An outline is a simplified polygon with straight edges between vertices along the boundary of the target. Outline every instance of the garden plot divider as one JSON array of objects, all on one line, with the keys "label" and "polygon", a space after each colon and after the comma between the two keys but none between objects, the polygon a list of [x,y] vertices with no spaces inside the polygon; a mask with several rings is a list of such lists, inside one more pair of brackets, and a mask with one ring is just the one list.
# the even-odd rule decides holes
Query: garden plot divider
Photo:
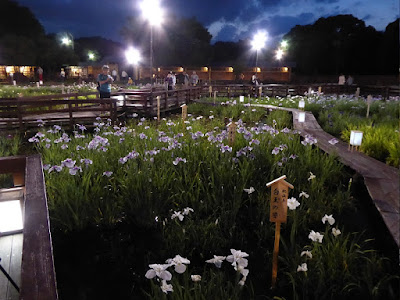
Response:
[{"label": "garden plot divider", "polygon": [[[12,299],[35,300],[54,300],[58,299],[53,256],[52,242],[50,230],[48,209],[44,178],[42,167],[42,163],[40,155],[32,155],[30,156],[24,156],[4,157],[0,158],[0,174],[13,174],[14,185],[18,185],[23,194],[23,220],[24,226],[22,234],[22,260],[17,260],[11,261],[9,268],[12,275],[19,285],[20,291],[19,297],[14,295]],[[3,291],[0,289],[0,296]]]}]

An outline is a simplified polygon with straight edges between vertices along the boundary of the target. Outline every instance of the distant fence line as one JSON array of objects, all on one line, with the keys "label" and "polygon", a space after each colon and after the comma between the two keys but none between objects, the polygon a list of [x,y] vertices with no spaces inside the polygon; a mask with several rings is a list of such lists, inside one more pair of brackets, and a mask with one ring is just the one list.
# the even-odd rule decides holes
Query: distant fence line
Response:
[{"label": "distant fence line", "polygon": [[399,96],[400,87],[388,86],[367,86],[327,84],[302,85],[273,84],[256,86],[245,84],[229,85],[205,85],[172,90],[167,90],[160,88],[133,90],[120,90],[112,93],[112,98],[106,99],[100,99],[97,92],[47,95],[28,97],[4,98],[0,99],[0,128],[7,129],[17,128],[21,130],[38,125],[37,119],[43,119],[49,125],[55,124],[66,125],[72,128],[77,123],[90,124],[99,116],[110,118],[114,123],[119,118],[132,113],[138,113],[149,116],[157,116],[157,111],[164,112],[179,108],[183,104],[188,104],[203,97],[236,97],[241,95],[254,97],[265,96],[273,97],[278,96],[284,97],[288,95],[304,95],[309,92],[316,92],[320,91],[325,94],[355,94],[359,87],[361,96],[372,95],[381,95],[384,100],[392,96]]}]

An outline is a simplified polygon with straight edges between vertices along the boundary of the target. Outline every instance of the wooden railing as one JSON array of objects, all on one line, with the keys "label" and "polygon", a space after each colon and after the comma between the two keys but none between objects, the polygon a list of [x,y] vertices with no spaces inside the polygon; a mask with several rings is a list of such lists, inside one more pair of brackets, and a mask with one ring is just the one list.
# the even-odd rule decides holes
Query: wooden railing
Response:
[{"label": "wooden railing", "polygon": [[135,111],[142,112],[148,115],[156,115],[157,109],[157,97],[160,97],[160,110],[165,111],[177,108],[183,104],[187,104],[191,101],[198,99],[204,94],[203,92],[204,88],[200,86],[198,87],[194,87],[182,89],[168,90],[163,89],[145,90],[121,90],[112,94],[112,97],[119,97],[118,102],[118,106],[122,107],[122,110],[127,111],[131,110]]},{"label": "wooden railing", "polygon": [[310,87],[316,93],[321,87],[321,92],[325,94],[355,94],[357,89],[360,88],[360,95],[366,96],[367,95],[381,95],[384,99],[388,99],[391,96],[400,96],[400,91],[399,87],[393,86],[368,86],[328,84],[295,85],[285,84],[269,84],[256,86],[247,84],[234,84],[230,85],[221,85],[203,86],[202,94],[213,97],[215,90],[218,97],[233,97],[243,95],[259,96],[260,92],[265,96],[275,97],[273,96],[304,95],[308,92]]},{"label": "wooden railing", "polygon": [[[360,95],[365,96],[370,94],[375,95],[381,95],[385,100],[391,96],[399,96],[399,88],[394,86],[367,86],[327,84],[299,85],[277,84],[270,84],[259,86],[255,86],[247,84],[234,84],[230,85],[206,85],[168,91],[162,88],[155,89],[127,90],[122,90],[112,93],[112,99],[87,98],[90,96],[97,95],[97,93],[66,94],[0,99],[0,128],[17,128],[21,130],[38,125],[37,120],[45,117],[47,125],[57,124],[62,125],[69,125],[72,129],[75,123],[86,123],[93,122],[101,113],[115,122],[118,117],[118,113],[138,112],[149,116],[156,116],[158,109],[158,101],[156,97],[160,97],[160,111],[165,111],[175,109],[182,105],[203,97],[213,97],[215,92],[217,97],[236,97],[240,95],[255,97],[262,95],[272,97],[279,96],[284,97],[288,95],[305,95],[311,88],[315,93],[320,89],[323,94],[355,94],[358,87],[360,88]],[[78,99],[83,97],[87,99]]]},{"label": "wooden railing", "polygon": [[[99,113],[106,113],[114,122],[117,117],[116,99],[76,99],[83,94],[75,94],[72,99],[65,95],[51,95],[40,97],[23,97],[12,99],[0,99],[0,126],[8,128],[18,128],[23,131],[26,127],[38,125],[37,120],[41,119],[41,115],[46,114],[46,122],[48,125],[55,124],[67,124],[72,128],[77,121],[88,120],[92,121],[96,118]],[[98,114],[90,114],[98,112]]]},{"label": "wooden railing", "polygon": [[56,285],[50,229],[44,178],[42,170],[42,164],[40,155],[26,156],[6,157],[0,158],[0,174],[13,174],[14,185],[25,186],[24,207],[23,249],[22,254],[21,274],[20,297],[21,300],[54,300],[58,299]]}]

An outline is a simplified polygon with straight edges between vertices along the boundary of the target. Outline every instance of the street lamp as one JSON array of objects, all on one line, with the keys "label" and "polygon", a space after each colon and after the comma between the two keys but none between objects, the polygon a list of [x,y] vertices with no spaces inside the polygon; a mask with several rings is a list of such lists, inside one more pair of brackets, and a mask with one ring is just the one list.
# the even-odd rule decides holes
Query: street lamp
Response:
[{"label": "street lamp", "polygon": [[[135,67],[139,62],[141,60],[141,56],[139,51],[136,49],[132,47],[129,47],[125,52],[125,56],[128,63],[133,65],[133,77],[135,77]],[[136,81],[136,78],[135,79]]]},{"label": "street lamp", "polygon": [[256,50],[256,63],[255,65],[256,71],[257,73],[258,55],[258,51],[262,49],[264,47],[267,40],[267,33],[264,31],[258,31],[254,36],[252,42],[251,40],[252,49],[255,50]]},{"label": "street lamp", "polygon": [[163,20],[163,13],[162,9],[160,5],[160,0],[145,0],[140,3],[140,7],[144,18],[149,22],[150,26],[150,81],[152,86],[153,84],[153,26],[157,25],[156,26],[161,24]]},{"label": "street lamp", "polygon": [[92,51],[88,51],[88,58],[90,61],[94,61],[96,58],[96,56],[94,52]]},{"label": "street lamp", "polygon": [[71,34],[67,33],[63,34],[61,34],[60,40],[61,44],[68,47],[71,46],[73,50],[74,47],[74,44],[73,39]]},{"label": "street lamp", "polygon": [[275,56],[277,60],[281,60],[284,54],[284,51],[282,49],[278,49],[276,52],[276,55]]}]

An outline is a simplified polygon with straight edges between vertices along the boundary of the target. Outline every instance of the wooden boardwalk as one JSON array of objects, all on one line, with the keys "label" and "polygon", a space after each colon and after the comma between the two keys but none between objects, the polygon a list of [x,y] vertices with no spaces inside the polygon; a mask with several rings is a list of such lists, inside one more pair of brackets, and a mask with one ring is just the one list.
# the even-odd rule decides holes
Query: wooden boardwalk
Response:
[{"label": "wooden boardwalk", "polygon": [[399,169],[389,166],[358,151],[350,151],[347,143],[339,140],[337,144],[333,145],[328,142],[335,137],[323,131],[312,113],[306,112],[305,122],[301,123],[298,120],[299,110],[268,105],[253,105],[267,108],[291,111],[293,115],[293,124],[295,129],[300,131],[301,136],[311,135],[317,139],[317,146],[329,154],[337,155],[340,161],[362,175],[369,194],[375,206],[381,215],[383,220],[397,245],[400,250],[400,212]]},{"label": "wooden boardwalk", "polygon": [[[23,234],[19,233],[20,234],[16,234],[5,236],[0,236],[0,256],[1,260],[0,264],[19,287],[21,284],[21,264],[22,256]],[[4,275],[4,274],[0,272],[0,300],[15,300],[19,299],[19,292],[15,288],[8,280]]]}]

